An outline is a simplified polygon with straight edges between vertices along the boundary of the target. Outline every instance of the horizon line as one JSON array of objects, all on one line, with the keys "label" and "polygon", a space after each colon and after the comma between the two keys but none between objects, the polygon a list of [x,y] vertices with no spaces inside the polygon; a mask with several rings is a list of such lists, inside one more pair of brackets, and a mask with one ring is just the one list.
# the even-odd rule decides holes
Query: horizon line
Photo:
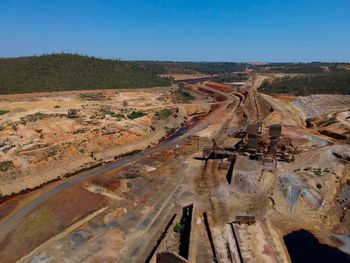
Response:
[{"label": "horizon line", "polygon": [[223,63],[258,64],[278,64],[282,63],[299,64],[326,63],[333,63],[350,64],[350,61],[325,61],[321,60],[299,61],[258,61],[260,60],[254,61],[232,61],[226,60],[228,61],[220,60],[182,60],[160,59],[124,59],[120,57],[103,57],[92,55],[85,54],[81,54],[76,52],[53,52],[51,53],[45,53],[28,55],[10,56],[0,56],[0,59],[15,59],[19,58],[38,57],[54,55],[74,55],[93,58],[107,60],[121,61],[130,62],[152,62],[187,63]]}]

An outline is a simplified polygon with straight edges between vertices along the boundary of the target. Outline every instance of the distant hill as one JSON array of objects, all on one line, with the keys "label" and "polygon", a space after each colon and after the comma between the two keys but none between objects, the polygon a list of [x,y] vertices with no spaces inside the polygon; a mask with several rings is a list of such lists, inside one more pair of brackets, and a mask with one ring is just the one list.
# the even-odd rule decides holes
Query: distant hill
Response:
[{"label": "distant hill", "polygon": [[58,91],[92,89],[111,89],[134,88],[143,88],[159,86],[165,86],[170,84],[169,79],[163,79],[159,77],[146,68],[142,68],[130,62],[102,59],[92,57],[69,54],[54,54],[48,55],[13,58],[0,58],[0,94],[24,93],[33,92]]},{"label": "distant hill", "polygon": [[235,72],[240,71],[244,71],[248,65],[247,63],[225,62],[183,62],[161,61],[134,61],[133,63],[141,67],[150,71],[155,74],[193,74],[197,73],[214,74],[219,74]]},{"label": "distant hill", "polygon": [[295,95],[301,95],[301,96],[313,94],[346,94],[350,95],[350,72],[346,70],[338,70],[325,74],[315,74],[296,77],[286,77],[273,80],[272,82],[266,81],[261,86],[260,90],[269,93],[287,93]]},{"label": "distant hill", "polygon": [[214,74],[229,74],[233,72],[242,72],[246,70],[246,68],[253,69],[257,72],[266,73],[275,73],[298,74],[321,74],[328,70],[331,71],[342,69],[350,69],[350,64],[346,63],[328,63],[324,62],[302,63],[254,63],[232,62],[184,62],[162,61],[134,61],[133,63],[156,74],[171,74],[175,73],[182,74],[193,74],[197,73]]}]

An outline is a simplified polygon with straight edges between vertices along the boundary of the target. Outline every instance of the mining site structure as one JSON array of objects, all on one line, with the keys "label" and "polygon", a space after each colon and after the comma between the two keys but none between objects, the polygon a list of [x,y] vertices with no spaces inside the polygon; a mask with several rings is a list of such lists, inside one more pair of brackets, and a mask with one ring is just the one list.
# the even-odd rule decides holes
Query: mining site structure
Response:
[{"label": "mining site structure", "polygon": [[233,223],[240,224],[245,224],[252,225],[256,223],[256,219],[255,216],[249,215],[237,215],[235,221],[231,222]]},{"label": "mining site structure", "polygon": [[263,137],[263,128],[262,123],[255,123],[251,124],[248,124],[246,128],[237,130],[229,133],[228,137],[233,137],[241,139],[230,149],[219,146],[214,138],[212,141],[212,146],[207,146],[203,148],[203,159],[207,160],[210,159],[222,159],[226,158],[230,161],[234,160],[238,154],[244,155],[249,157],[249,159],[260,161],[264,163],[265,168],[271,170],[275,169],[277,165],[277,161],[288,162],[293,160],[292,152],[293,146],[289,137],[282,136],[282,124],[274,124],[269,126],[268,141]]},{"label": "mining site structure", "polygon": [[242,153],[247,154],[249,155],[250,159],[262,160],[264,152],[265,147],[264,142],[262,136],[262,123],[256,123],[252,124],[247,125],[247,134],[244,139],[243,142]]},{"label": "mining site structure", "polygon": [[290,154],[292,145],[291,142],[291,138],[287,137],[282,137],[282,125],[278,124],[274,124],[269,127],[269,139],[270,141],[267,154],[280,161],[288,162],[292,161],[293,157],[291,153]]},{"label": "mining site structure", "polygon": [[293,158],[290,152],[292,147],[291,140],[289,137],[282,137],[282,124],[274,124],[269,126],[269,131],[268,142],[263,138],[262,133],[262,123],[256,123],[254,124],[249,124],[245,131],[239,130],[237,131],[236,136],[239,137],[245,134],[242,142],[240,146],[240,152],[245,155],[248,155],[250,159],[261,160],[269,166],[276,165],[278,161],[290,162]]},{"label": "mining site structure", "polygon": [[235,153],[227,150],[223,147],[218,146],[216,140],[214,139],[212,139],[212,146],[205,146],[203,149],[203,159],[207,160],[210,159],[221,159],[225,158],[232,159],[235,157]]}]

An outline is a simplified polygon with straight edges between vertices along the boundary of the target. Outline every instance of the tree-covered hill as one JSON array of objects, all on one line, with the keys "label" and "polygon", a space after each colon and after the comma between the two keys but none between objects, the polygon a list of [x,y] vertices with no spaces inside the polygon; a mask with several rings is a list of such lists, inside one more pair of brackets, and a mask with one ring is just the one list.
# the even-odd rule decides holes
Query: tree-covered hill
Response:
[{"label": "tree-covered hill", "polygon": [[293,77],[287,77],[276,79],[271,82],[265,81],[262,85],[260,89],[265,92],[270,93],[287,93],[295,95],[325,94],[350,94],[350,72],[346,70],[340,70],[325,74],[316,74],[303,76]]},{"label": "tree-covered hill", "polygon": [[135,64],[156,74],[193,74],[197,73],[214,74],[221,74],[235,72],[239,71],[243,71],[247,68],[247,63],[225,62],[183,62],[161,61],[134,61]]},{"label": "tree-covered hill", "polygon": [[0,94],[22,93],[52,91],[95,89],[143,88],[170,85],[169,80],[160,78],[149,70],[140,67],[130,62],[102,59],[92,57],[68,54],[53,54],[39,56],[12,58],[0,58]]}]

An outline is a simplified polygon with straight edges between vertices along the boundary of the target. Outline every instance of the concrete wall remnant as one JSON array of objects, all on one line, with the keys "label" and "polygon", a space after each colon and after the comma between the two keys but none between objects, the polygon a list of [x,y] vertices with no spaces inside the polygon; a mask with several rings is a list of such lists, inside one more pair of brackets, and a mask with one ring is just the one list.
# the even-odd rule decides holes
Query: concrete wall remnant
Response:
[{"label": "concrete wall remnant", "polygon": [[157,256],[156,262],[159,263],[187,263],[188,261],[179,255],[175,253],[171,252],[160,252],[162,253],[158,253]]}]

